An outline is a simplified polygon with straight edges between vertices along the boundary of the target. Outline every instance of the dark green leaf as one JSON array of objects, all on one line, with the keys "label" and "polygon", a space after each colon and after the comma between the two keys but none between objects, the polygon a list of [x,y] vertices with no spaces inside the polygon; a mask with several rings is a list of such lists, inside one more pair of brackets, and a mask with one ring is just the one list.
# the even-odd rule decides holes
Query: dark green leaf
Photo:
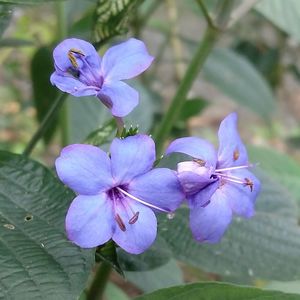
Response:
[{"label": "dark green leaf", "polygon": [[93,35],[94,36],[93,40],[97,43],[103,43],[109,39],[115,36],[123,34],[128,30],[128,21],[131,13],[135,11],[136,6],[142,2],[137,0],[98,0],[96,11],[95,21]]},{"label": "dark green leaf", "polygon": [[251,109],[256,113],[264,117],[268,117],[273,112],[275,105],[274,97],[270,88],[265,79],[257,71],[250,62],[245,59],[244,57],[229,49],[221,48],[213,50],[213,51],[206,62],[203,69],[203,73],[206,79],[212,83],[225,94],[233,100]]},{"label": "dark green leaf", "polygon": [[142,290],[146,292],[152,292],[152,291],[166,287],[182,284],[183,282],[183,278],[181,270],[176,261],[177,260],[171,259],[168,263],[155,269],[147,271],[135,272],[125,272],[126,278],[137,286]]},{"label": "dark green leaf", "polygon": [[168,247],[168,246],[164,240],[158,237],[153,245],[145,252],[139,255],[131,255],[127,253],[120,248],[118,250],[118,255],[121,267],[125,271],[145,271],[157,268],[167,263],[170,259],[172,255]]},{"label": "dark green leaf", "polygon": [[[39,122],[43,122],[42,121],[58,95],[59,90],[50,83],[50,77],[53,71],[54,71],[52,55],[52,48],[44,46],[38,49],[34,55],[31,62],[31,75],[33,90],[33,94],[34,102],[37,112],[37,117]],[[43,136],[45,143],[49,143],[54,133],[57,126],[58,120],[58,116],[55,116]]]},{"label": "dark green leaf", "polygon": [[0,298],[17,300],[30,299],[77,299],[87,280],[94,258],[94,251],[82,250],[66,239],[64,228],[64,221],[66,212],[74,194],[63,186],[47,169],[38,163],[21,156],[0,151],[0,275]]},{"label": "dark green leaf", "polygon": [[108,121],[102,126],[89,134],[85,141],[85,143],[91,144],[95,146],[100,146],[104,144],[109,143],[115,136],[116,127],[116,123],[114,119],[112,119]]},{"label": "dark green leaf", "polygon": [[206,100],[202,99],[197,99],[197,98],[195,99],[189,99],[185,102],[179,118],[180,118],[180,120],[186,121],[190,118],[199,114],[203,109],[207,107],[208,103]]},{"label": "dark green leaf", "polygon": [[287,0],[283,1],[279,0],[263,0],[258,2],[255,8],[256,10],[278,27],[285,32],[291,36],[299,42],[300,42],[300,35],[299,31],[300,21],[300,4],[298,0]]},{"label": "dark green leaf", "polygon": [[145,295],[135,298],[137,300],[166,300],[164,299],[173,300],[177,299],[192,300],[265,300],[269,299],[276,300],[300,300],[300,295],[292,294],[285,294],[281,292],[271,291],[266,291],[255,288],[245,287],[221,283],[208,283],[198,283],[179,286],[159,290],[147,295]]},{"label": "dark green leaf", "polygon": [[293,195],[300,205],[300,164],[288,156],[282,153],[280,153],[271,149],[255,147],[249,147],[249,153],[250,157],[253,162],[258,162],[262,169],[275,178],[279,184],[287,188],[289,192]]}]

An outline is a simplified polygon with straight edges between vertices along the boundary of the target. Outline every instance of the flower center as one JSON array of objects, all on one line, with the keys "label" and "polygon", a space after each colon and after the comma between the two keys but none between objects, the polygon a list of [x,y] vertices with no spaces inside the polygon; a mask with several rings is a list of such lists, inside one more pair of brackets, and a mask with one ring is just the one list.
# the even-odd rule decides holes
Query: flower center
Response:
[{"label": "flower center", "polygon": [[99,91],[102,87],[104,79],[101,75],[97,73],[97,70],[90,65],[87,59],[85,54],[80,50],[79,49],[71,48],[68,52],[68,57],[73,67],[68,69],[68,73],[73,77],[79,80],[89,86],[94,86],[99,88]]},{"label": "flower center", "polygon": [[123,186],[118,186],[113,188],[108,191],[107,192],[108,197],[113,201],[115,216],[115,220],[122,231],[126,231],[126,224],[117,211],[117,205],[122,206],[122,207],[129,217],[128,224],[133,225],[131,224],[135,224],[138,221],[139,217],[139,211],[135,211],[130,204],[129,201],[126,201],[126,197],[127,197],[138,202],[151,208],[154,209],[158,210],[162,212],[170,213],[170,211],[159,207],[147,202],[132,195],[127,191],[127,187],[122,185]]}]

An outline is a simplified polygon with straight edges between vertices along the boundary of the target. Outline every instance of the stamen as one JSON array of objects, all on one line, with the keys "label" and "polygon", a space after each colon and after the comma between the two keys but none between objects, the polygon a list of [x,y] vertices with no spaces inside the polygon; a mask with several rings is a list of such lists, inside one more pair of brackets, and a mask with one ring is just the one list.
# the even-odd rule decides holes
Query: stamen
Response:
[{"label": "stamen", "polygon": [[133,224],[137,222],[139,216],[139,212],[136,212],[133,217],[129,220],[129,224]]},{"label": "stamen", "polygon": [[234,170],[248,168],[256,166],[253,164],[247,164],[249,165],[245,165],[232,167],[217,169],[216,168],[215,172],[220,172]]},{"label": "stamen", "polygon": [[124,223],[119,214],[116,214],[115,217],[115,219],[120,229],[124,232],[126,231],[126,227]]},{"label": "stamen", "polygon": [[254,183],[248,178],[244,178],[244,180],[241,180],[239,177],[227,175],[228,174],[218,174],[219,178],[221,178],[228,181],[240,184],[243,184],[245,186],[249,186],[252,193],[253,190]]},{"label": "stamen", "polygon": [[132,199],[147,206],[163,212],[169,213],[170,211],[159,207],[142,200],[130,194],[119,187],[116,187],[116,189],[117,189],[122,193]]},{"label": "stamen", "polygon": [[81,50],[73,48],[71,48],[68,52],[68,57],[72,65],[76,68],[78,68],[78,64],[76,58],[74,54],[79,54],[77,55],[85,56],[83,52]]}]

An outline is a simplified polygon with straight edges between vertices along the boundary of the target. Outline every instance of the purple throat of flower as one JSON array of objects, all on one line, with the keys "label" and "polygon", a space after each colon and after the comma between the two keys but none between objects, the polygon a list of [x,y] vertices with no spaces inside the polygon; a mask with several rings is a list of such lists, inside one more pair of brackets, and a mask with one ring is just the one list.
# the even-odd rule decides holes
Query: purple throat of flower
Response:
[{"label": "purple throat of flower", "polygon": [[226,174],[226,172],[231,171],[250,168],[254,166],[253,164],[247,164],[249,165],[244,165],[231,167],[225,168],[216,169],[212,175],[211,174],[211,178],[221,180],[221,184],[223,184],[227,182],[231,182],[233,183],[240,184],[246,187],[249,187],[251,192],[253,191],[254,185],[253,181],[246,177],[247,178],[241,178],[239,177]]},{"label": "purple throat of flower", "polygon": [[[73,67],[68,69],[67,73],[73,77],[79,80],[87,85],[86,89],[94,89],[100,91],[102,87],[104,80],[103,76],[102,76],[96,72],[95,72],[94,68],[91,67],[87,60],[85,55],[81,50],[73,48],[71,48],[68,52],[68,57]],[[78,60],[82,61],[82,66],[86,68],[85,72],[83,72],[79,66]]]},{"label": "purple throat of flower", "polygon": [[125,190],[127,190],[126,186],[118,186],[112,188],[106,192],[109,198],[113,201],[113,205],[115,214],[114,217],[119,227],[122,231],[126,231],[126,225],[122,218],[121,217],[117,212],[116,206],[120,204],[127,213],[129,217],[130,216],[131,216],[128,221],[128,224],[132,225],[133,224],[137,222],[139,218],[139,211],[136,211],[133,209],[128,201],[126,201],[126,197],[127,197],[144,205],[151,208],[164,213],[172,214],[172,211],[170,211],[154,205],[136,197],[132,195]]}]

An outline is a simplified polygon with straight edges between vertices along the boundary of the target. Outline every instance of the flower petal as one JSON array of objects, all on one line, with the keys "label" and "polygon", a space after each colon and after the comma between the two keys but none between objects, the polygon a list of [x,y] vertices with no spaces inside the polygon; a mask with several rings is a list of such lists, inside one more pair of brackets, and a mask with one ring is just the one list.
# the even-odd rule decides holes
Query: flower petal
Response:
[{"label": "flower petal", "polygon": [[103,57],[102,64],[102,72],[104,76],[105,82],[109,82],[117,80],[129,79],[134,77],[138,75],[144,71],[149,67],[152,62],[154,58],[150,56],[145,45],[142,41],[132,38],[127,41],[112,47],[107,50]]},{"label": "flower petal", "polygon": [[222,168],[234,166],[244,165],[248,164],[248,157],[246,148],[241,139],[237,129],[237,120],[238,118],[236,113],[231,113],[221,122],[218,133],[219,140],[218,161],[218,168]]},{"label": "flower petal", "polygon": [[150,171],[143,175],[135,177],[128,186],[128,193],[129,193],[136,197],[153,205],[168,211],[173,211],[178,208],[185,197],[175,172],[169,169],[165,168],[158,168]]},{"label": "flower petal", "polygon": [[113,176],[118,183],[123,183],[127,184],[136,176],[141,175],[149,171],[152,167],[155,160],[155,145],[153,140],[149,136],[138,134],[140,135],[130,136],[124,139],[115,138],[112,143],[110,148],[111,158],[112,172]]},{"label": "flower petal", "polygon": [[198,159],[204,160],[206,168],[207,167],[215,167],[216,165],[217,158],[215,149],[213,145],[205,140],[195,137],[185,137],[174,140],[171,144],[170,144],[166,151],[166,155],[174,152],[178,152],[186,154]]},{"label": "flower petal", "polygon": [[206,206],[210,203],[211,198],[215,192],[216,192],[220,185],[220,181],[218,180],[213,180],[215,181],[209,184],[208,184],[197,193],[192,195],[188,195],[188,200],[190,204],[192,207],[197,206],[205,207]]},{"label": "flower petal", "polygon": [[239,170],[235,170],[227,174],[240,178],[242,180],[248,179],[253,183],[253,187],[240,184],[229,182],[220,187],[220,192],[222,192],[224,198],[235,214],[239,215],[246,218],[249,218],[253,216],[255,212],[255,202],[260,190],[260,182],[250,171],[243,169]]},{"label": "flower petal", "polygon": [[[139,254],[143,252],[152,245],[156,237],[157,231],[157,222],[156,217],[153,211],[149,208],[135,201],[128,199],[123,198],[122,203],[116,204],[116,211],[119,216],[123,222],[125,226],[125,231],[121,230],[120,226],[116,225],[115,227],[115,231],[112,238],[118,245],[126,251],[133,254]],[[135,223],[129,225],[129,221],[133,216],[132,211],[139,213],[138,217]]]},{"label": "flower petal", "polygon": [[77,97],[94,95],[95,97],[99,92],[99,88],[95,86],[89,86],[84,84],[78,80],[67,75],[60,74],[59,72],[55,72],[51,75],[50,79],[51,83],[61,90],[62,91],[70,94]]},{"label": "flower petal", "polygon": [[123,117],[129,114],[137,105],[139,101],[139,95],[137,91],[125,83],[120,81],[116,81],[108,84],[104,84],[101,90],[98,95],[98,97],[111,111],[113,115],[119,117]]},{"label": "flower petal", "polygon": [[66,229],[68,238],[76,244],[84,248],[92,248],[105,243],[112,237],[115,224],[113,213],[112,202],[107,199],[105,194],[103,193],[93,196],[77,196],[72,203],[68,211],[66,218]]},{"label": "flower petal", "polygon": [[[101,59],[93,45],[83,40],[74,38],[69,38],[71,39],[66,39],[56,46],[53,52],[54,62],[55,60],[55,65],[59,70],[64,71],[68,70],[70,68],[74,68],[69,58],[68,54],[71,49],[79,51],[83,53],[86,60],[91,68],[100,70],[101,64]],[[82,61],[78,60],[77,62],[80,69],[82,66]]]},{"label": "flower petal", "polygon": [[179,163],[178,163],[177,167],[178,177],[182,186],[184,190],[187,195],[191,195],[196,193],[206,186],[210,183],[214,182],[215,180],[211,178],[212,172],[213,172],[212,168],[203,167],[198,163],[194,161],[187,161]]},{"label": "flower petal", "polygon": [[221,239],[232,219],[232,213],[231,209],[220,193],[219,194],[218,189],[213,195],[210,202],[207,206],[203,207],[200,205],[191,205],[190,210],[190,226],[194,237],[197,241],[205,243],[218,243]]},{"label": "flower petal", "polygon": [[94,195],[109,188],[113,183],[110,166],[110,162],[109,158],[105,152],[95,146],[79,144],[74,144],[68,146],[63,149],[60,155],[56,160],[55,164],[57,173],[59,177],[63,182],[77,193],[84,195]]}]

